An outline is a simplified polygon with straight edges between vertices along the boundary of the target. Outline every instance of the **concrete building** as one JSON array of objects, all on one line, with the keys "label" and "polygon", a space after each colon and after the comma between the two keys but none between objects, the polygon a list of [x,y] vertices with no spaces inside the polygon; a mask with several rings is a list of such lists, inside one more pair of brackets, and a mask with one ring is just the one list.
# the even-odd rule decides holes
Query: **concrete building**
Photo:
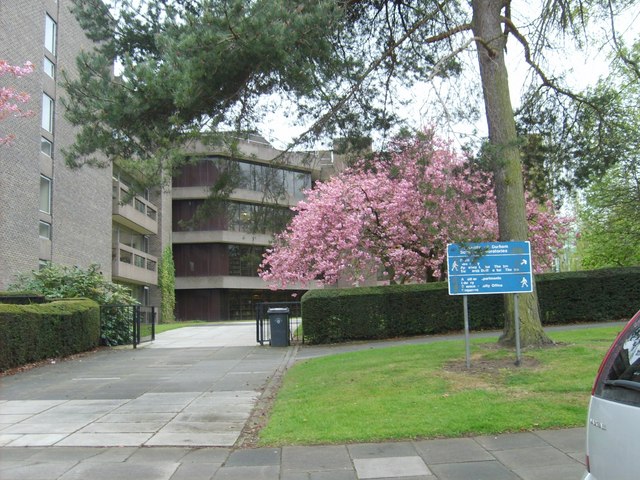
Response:
[{"label": "concrete building", "polygon": [[149,195],[135,196],[122,203],[128,188],[126,179],[111,167],[70,169],[65,164],[60,151],[73,142],[76,131],[65,119],[61,98],[64,93],[57,81],[62,70],[72,76],[76,70],[75,59],[81,50],[93,47],[70,11],[71,0],[23,0],[0,2],[0,58],[18,66],[29,60],[37,67],[31,75],[17,79],[2,77],[2,84],[27,92],[31,98],[26,107],[33,111],[33,116],[16,118],[8,117],[0,121],[0,135],[15,134],[15,140],[11,145],[0,146],[0,271],[0,291],[15,280],[16,275],[33,271],[46,262],[85,268],[98,263],[104,276],[129,286],[142,303],[151,303],[152,290],[157,283],[157,251],[152,248],[163,242],[151,241],[162,230],[158,207]]},{"label": "concrete building", "polygon": [[[284,291],[271,291],[258,276],[258,268],[265,250],[271,243],[273,234],[283,230],[292,214],[290,208],[303,198],[303,190],[310,188],[313,181],[320,178],[322,166],[332,163],[332,152],[283,152],[274,148],[260,135],[248,135],[235,143],[233,149],[199,145],[189,151],[191,160],[173,180],[172,194],[173,228],[173,250],[176,269],[176,316],[180,319],[205,319],[209,320],[253,318],[255,301],[292,301],[295,297],[299,298],[304,291],[294,286]],[[225,175],[232,177],[235,186],[227,201],[211,205],[206,204],[212,188]],[[202,221],[198,221],[198,211],[204,213]]]}]

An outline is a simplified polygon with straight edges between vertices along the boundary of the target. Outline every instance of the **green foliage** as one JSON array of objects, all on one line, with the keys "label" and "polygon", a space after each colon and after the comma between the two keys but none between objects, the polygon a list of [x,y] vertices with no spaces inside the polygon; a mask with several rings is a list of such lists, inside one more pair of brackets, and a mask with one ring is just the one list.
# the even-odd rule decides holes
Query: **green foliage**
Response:
[{"label": "green foliage", "polygon": [[[75,79],[63,74],[62,82],[67,92],[66,117],[81,129],[76,141],[65,153],[67,163],[76,166],[86,163],[99,163],[95,154],[103,151],[110,160],[117,158],[133,159],[147,173],[148,180],[157,182],[184,160],[180,152],[185,142],[194,137],[201,139],[204,131],[215,132],[219,125],[235,125],[240,132],[253,122],[259,98],[277,92],[300,98],[318,94],[318,77],[326,76],[330,66],[338,62],[331,39],[341,28],[338,4],[331,1],[312,2],[304,1],[295,7],[287,0],[229,1],[191,0],[176,2],[161,0],[144,0],[140,2],[117,2],[109,11],[100,0],[73,0],[72,10],[89,37],[97,41],[95,51],[82,53],[77,60],[78,75]],[[111,69],[117,58],[122,68],[121,76],[113,78]]]},{"label": "green foliage", "polygon": [[[19,275],[17,282],[9,286],[9,291],[32,291],[44,295],[49,299],[72,298],[89,298],[102,306],[109,305],[134,305],[138,303],[131,295],[129,289],[124,286],[108,281],[99,270],[99,265],[92,265],[86,270],[75,267],[69,267],[52,264],[48,264],[43,268],[26,275]],[[132,317],[129,310],[114,310],[103,313],[101,328],[101,340],[108,345],[131,343],[132,327]]]},{"label": "green foliage", "polygon": [[[311,343],[328,343],[442,333],[462,330],[464,326],[462,300],[459,296],[449,296],[446,281],[431,284],[311,290],[302,297],[302,312],[305,338]],[[536,281],[543,324],[563,324],[577,322],[616,320],[628,317],[637,311],[640,294],[640,267],[538,275]],[[469,297],[470,328],[474,330],[497,329],[504,327],[502,295],[479,295]]]},{"label": "green foliage", "polygon": [[161,295],[161,302],[160,323],[170,323],[174,321],[175,299],[175,267],[173,258],[172,245],[167,245],[163,250],[158,269],[158,285]]},{"label": "green foliage", "polygon": [[622,162],[610,168],[604,176],[594,180],[585,193],[584,201],[579,204],[578,211],[580,234],[577,253],[584,268],[595,268],[640,265],[640,164],[635,158],[633,162]]},{"label": "green foliage", "polygon": [[575,101],[568,97],[559,96],[552,92],[535,89],[528,93],[517,115],[519,132],[524,140],[522,152],[528,182],[534,191],[558,196],[565,192],[586,187],[602,178],[610,168],[616,165],[637,163],[640,152],[640,143],[636,133],[640,127],[640,118],[637,107],[640,100],[640,40],[636,42],[630,50],[618,48],[609,76],[600,79],[596,86],[588,89],[580,94],[581,101]]},{"label": "green foliage", "polygon": [[91,300],[61,300],[49,303],[25,305],[0,304],[0,371],[44,359],[69,355],[89,350],[98,346],[100,339],[100,310],[98,304]]}]

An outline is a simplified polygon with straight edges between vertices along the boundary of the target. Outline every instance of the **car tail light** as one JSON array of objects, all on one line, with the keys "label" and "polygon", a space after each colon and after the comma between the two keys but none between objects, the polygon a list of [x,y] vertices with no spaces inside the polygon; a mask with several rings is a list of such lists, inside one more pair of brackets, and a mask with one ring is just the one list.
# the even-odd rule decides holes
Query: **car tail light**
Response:
[{"label": "car tail light", "polygon": [[593,385],[591,394],[596,396],[598,388],[606,378],[602,378],[604,373],[608,371],[612,363],[619,353],[623,346],[623,341],[621,341],[626,335],[629,330],[640,321],[640,311],[638,311],[626,325],[618,335],[601,363]]}]

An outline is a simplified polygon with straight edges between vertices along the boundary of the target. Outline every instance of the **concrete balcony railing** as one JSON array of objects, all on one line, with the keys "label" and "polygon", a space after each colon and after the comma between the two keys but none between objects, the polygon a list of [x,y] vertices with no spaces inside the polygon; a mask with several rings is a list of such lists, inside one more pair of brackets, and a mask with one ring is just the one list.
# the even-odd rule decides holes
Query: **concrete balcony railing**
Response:
[{"label": "concrete balcony railing", "polygon": [[157,285],[157,267],[158,261],[157,257],[122,244],[117,244],[113,246],[113,253],[112,276],[114,280],[131,283],[147,285]]},{"label": "concrete balcony railing", "polygon": [[130,196],[128,187],[114,178],[113,183],[113,217],[116,222],[122,224],[139,233],[147,235],[157,234],[158,230],[158,210],[156,206],[147,200],[137,195]]}]

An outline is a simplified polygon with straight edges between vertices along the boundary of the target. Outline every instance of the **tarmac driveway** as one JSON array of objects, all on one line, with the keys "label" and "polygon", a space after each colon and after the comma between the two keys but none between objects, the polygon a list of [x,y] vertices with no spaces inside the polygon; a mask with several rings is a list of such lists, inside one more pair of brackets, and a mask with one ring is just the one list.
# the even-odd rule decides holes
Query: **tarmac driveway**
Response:
[{"label": "tarmac driveway", "polygon": [[231,446],[235,444],[262,391],[278,369],[283,367],[293,349],[262,347],[255,343],[255,323],[189,327],[163,333],[152,343],[137,349],[107,349],[70,361],[62,361],[0,379],[0,446]]}]

